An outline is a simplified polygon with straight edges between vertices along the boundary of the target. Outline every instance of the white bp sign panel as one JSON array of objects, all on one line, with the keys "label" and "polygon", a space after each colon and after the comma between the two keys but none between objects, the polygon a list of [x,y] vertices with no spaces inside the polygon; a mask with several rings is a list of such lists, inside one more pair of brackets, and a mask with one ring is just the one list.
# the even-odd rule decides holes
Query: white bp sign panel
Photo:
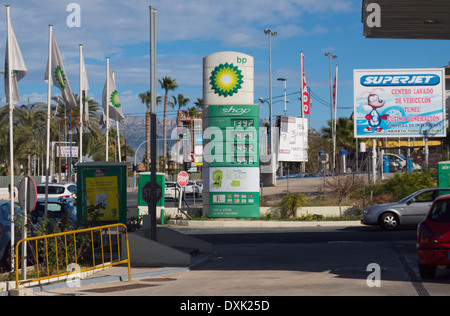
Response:
[{"label": "white bp sign panel", "polygon": [[246,54],[235,52],[218,52],[205,57],[203,61],[203,104],[208,105],[214,105],[219,104],[223,105],[234,104],[254,104],[254,61],[253,57]]},{"label": "white bp sign panel", "polygon": [[363,138],[394,137],[446,137],[445,122],[445,84],[444,69],[393,69],[381,70],[354,70],[354,110],[355,120],[354,131],[355,137]]},{"label": "white bp sign panel", "polygon": [[280,138],[278,154],[278,160],[285,162],[308,162],[308,157],[307,149],[308,147],[308,122],[306,118],[288,117],[281,116],[280,121]]},{"label": "white bp sign panel", "polygon": [[210,192],[259,192],[259,181],[254,181],[259,178],[259,168],[247,167],[236,168],[226,167],[213,167],[207,169],[204,179],[204,189],[206,189]]}]

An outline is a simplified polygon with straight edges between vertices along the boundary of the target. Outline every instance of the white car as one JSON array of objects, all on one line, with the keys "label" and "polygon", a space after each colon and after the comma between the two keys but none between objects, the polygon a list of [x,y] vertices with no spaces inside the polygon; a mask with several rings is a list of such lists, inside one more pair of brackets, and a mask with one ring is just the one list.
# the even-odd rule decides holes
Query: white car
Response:
[{"label": "white car", "polygon": [[[48,184],[48,197],[51,198],[71,198],[76,199],[77,195],[77,185],[73,183],[67,183],[63,184],[59,183],[52,183]],[[37,198],[45,198],[45,189],[46,185],[44,184],[40,184],[36,186],[37,188]]]},{"label": "white car", "polygon": [[[389,160],[390,171],[393,172],[406,170],[407,164],[406,160],[403,157],[396,154],[389,153],[385,153],[385,156],[387,156]],[[421,166],[416,163],[412,162],[412,169],[415,170],[420,170]]]},{"label": "white car", "polygon": [[177,183],[175,182],[165,182],[165,199],[169,198],[172,199],[178,199],[180,189]]},{"label": "white car", "polygon": [[197,197],[202,196],[203,190],[202,185],[198,182],[194,180],[193,181],[189,181],[185,187],[185,193],[188,195],[192,195],[195,193],[196,198]]}]

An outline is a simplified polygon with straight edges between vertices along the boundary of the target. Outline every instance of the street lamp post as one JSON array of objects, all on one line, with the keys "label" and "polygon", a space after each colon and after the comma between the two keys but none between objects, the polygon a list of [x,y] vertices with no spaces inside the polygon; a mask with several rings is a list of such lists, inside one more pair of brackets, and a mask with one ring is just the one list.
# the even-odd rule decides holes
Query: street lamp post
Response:
[{"label": "street lamp post", "polygon": [[279,78],[276,80],[281,81],[285,82],[284,83],[284,116],[287,116],[286,99],[286,83],[287,79],[283,78]]},{"label": "street lamp post", "polygon": [[[270,145],[270,152],[272,163],[274,158],[273,147],[272,126],[273,128],[272,113],[272,77],[271,56],[271,37],[277,35],[277,32],[273,31],[269,29],[264,29],[264,33],[269,36],[269,82],[270,102],[269,117]],[[276,176],[274,172],[272,175],[272,185],[276,185]]]},{"label": "street lamp post", "polygon": [[327,51],[324,55],[329,57],[329,64],[330,84],[330,97],[331,117],[331,128],[332,132],[333,152],[333,169],[337,168],[336,167],[336,126],[334,122],[333,115],[333,93],[332,88],[333,84],[332,84],[331,63],[331,58],[335,59],[338,57],[335,55],[331,54]]},{"label": "street lamp post", "polygon": [[[269,29],[264,29],[264,33],[269,36],[269,94],[270,98],[269,103],[269,130],[271,134],[272,132],[273,123],[272,118],[272,77],[271,56],[271,37],[277,35],[277,32],[273,31]],[[270,153],[272,153],[273,147],[273,143],[271,139],[270,149]]]}]

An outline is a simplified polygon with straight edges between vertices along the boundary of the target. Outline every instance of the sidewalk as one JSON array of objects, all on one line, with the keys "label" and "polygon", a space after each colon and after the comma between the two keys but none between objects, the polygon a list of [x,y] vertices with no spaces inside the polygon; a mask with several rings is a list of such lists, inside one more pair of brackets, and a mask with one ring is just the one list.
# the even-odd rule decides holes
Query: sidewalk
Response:
[{"label": "sidewalk", "polygon": [[[172,274],[187,272],[196,267],[205,263],[213,258],[214,254],[200,254],[192,258],[192,262],[189,266],[181,267],[131,267],[131,280],[146,278],[166,277]],[[111,284],[114,282],[119,282],[128,281],[128,269],[126,265],[115,266],[95,273],[79,281],[76,288],[97,285]],[[60,282],[56,283],[33,287],[33,296],[53,296],[64,295],[64,293],[74,287],[74,286],[66,282]]]},{"label": "sidewalk", "polygon": [[[239,220],[232,219],[228,220],[210,220],[206,221],[184,220],[170,220],[168,226],[177,229],[207,229],[211,228],[236,229],[260,229],[283,228],[324,227],[339,227],[362,226],[359,221],[326,221],[322,222],[292,221],[271,221],[249,220]],[[187,272],[211,260],[215,257],[215,253],[202,253],[192,257],[192,262],[189,266],[167,267],[131,267],[131,280],[146,278],[157,277],[168,277],[173,274]],[[82,287],[96,285],[114,284],[111,282],[117,282],[128,281],[128,271],[127,266],[115,266],[95,273],[79,281],[78,285]],[[33,288],[33,296],[48,296],[61,295],[70,290],[71,285],[65,282],[60,282]]]}]

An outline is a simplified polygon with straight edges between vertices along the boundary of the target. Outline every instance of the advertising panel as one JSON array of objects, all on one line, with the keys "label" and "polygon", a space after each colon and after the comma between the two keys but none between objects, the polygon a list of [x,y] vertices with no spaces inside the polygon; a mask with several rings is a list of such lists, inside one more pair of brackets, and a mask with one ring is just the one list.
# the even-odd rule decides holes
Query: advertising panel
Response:
[{"label": "advertising panel", "polygon": [[354,131],[355,137],[361,138],[410,137],[445,137],[446,133],[444,121],[445,117],[444,69],[390,69],[388,70],[354,70],[354,114],[355,120]]},{"label": "advertising panel", "polygon": [[89,163],[80,163],[78,166],[78,175],[77,190],[78,194],[77,215],[78,225],[86,225],[89,220],[92,220],[91,215],[88,210],[96,210],[98,217],[98,221],[105,224],[118,222],[126,224],[127,205],[126,182],[126,163],[102,162],[91,162]]},{"label": "advertising panel", "polygon": [[255,181],[259,176],[259,168],[247,167],[229,168],[231,167],[213,167],[208,169],[208,171],[204,180],[204,189],[208,189],[208,192],[259,192],[259,182]]},{"label": "advertising panel", "polygon": [[290,162],[308,162],[307,146],[308,148],[308,132],[307,119],[302,118],[290,117],[280,117],[280,134],[279,153],[278,157],[279,161]]},{"label": "advertising panel", "polygon": [[56,148],[56,155],[57,157],[66,158],[70,158],[71,156],[74,158],[78,158],[79,153],[78,152],[78,146],[71,146],[73,147],[67,146],[61,146],[61,149],[58,145]]}]

